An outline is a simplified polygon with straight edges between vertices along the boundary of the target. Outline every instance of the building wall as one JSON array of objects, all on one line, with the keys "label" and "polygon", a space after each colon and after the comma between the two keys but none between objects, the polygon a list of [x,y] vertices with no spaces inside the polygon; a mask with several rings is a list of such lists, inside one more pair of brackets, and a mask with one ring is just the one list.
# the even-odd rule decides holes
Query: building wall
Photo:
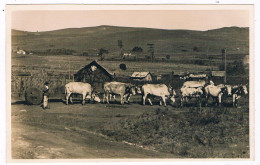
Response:
[{"label": "building wall", "polygon": [[152,81],[152,77],[151,74],[149,74],[142,80],[145,81]]},{"label": "building wall", "polygon": [[81,82],[85,82],[89,83],[93,86],[95,91],[98,92],[103,92],[103,86],[105,82],[110,82],[111,80],[110,78],[102,69],[98,68],[94,71],[91,70],[91,68],[87,68],[80,73],[80,74],[75,76],[75,81]]}]

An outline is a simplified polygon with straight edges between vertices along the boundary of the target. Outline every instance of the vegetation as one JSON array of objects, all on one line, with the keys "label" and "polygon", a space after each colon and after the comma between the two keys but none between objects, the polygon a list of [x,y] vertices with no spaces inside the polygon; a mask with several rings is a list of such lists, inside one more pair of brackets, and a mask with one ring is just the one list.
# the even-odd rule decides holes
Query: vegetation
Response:
[{"label": "vegetation", "polygon": [[122,70],[126,70],[127,69],[126,65],[122,63],[122,64],[119,65],[119,68]]},{"label": "vegetation", "polygon": [[[224,109],[213,108],[211,112],[204,108],[202,114],[198,109],[193,107],[187,112],[181,112],[177,113],[166,108],[153,110],[155,111],[148,111],[137,117],[133,118],[127,118],[123,119],[118,122],[111,125],[107,125],[102,129],[102,133],[118,141],[125,141],[139,145],[148,146],[162,152],[171,153],[180,157],[191,158],[223,158],[248,157],[249,151],[247,147],[245,146],[235,151],[231,147],[242,142],[249,143],[248,139],[249,133],[248,120],[248,109],[241,111],[234,111],[230,109],[222,108]],[[220,150],[216,149],[219,147],[224,147]],[[232,149],[234,153],[227,151]]]},{"label": "vegetation", "polygon": [[100,56],[100,60],[103,61],[105,57],[104,58],[104,54],[108,54],[109,53],[108,50],[101,48],[99,51],[98,55]]},{"label": "vegetation", "polygon": [[[246,70],[244,65],[242,61],[241,60],[237,61],[239,60],[236,60],[232,63],[228,63],[226,67],[227,73],[229,75],[242,75],[246,73]],[[224,70],[225,68],[224,69],[224,64],[222,64],[219,66],[219,70]]]},{"label": "vegetation", "polygon": [[[83,52],[87,52],[90,54],[97,54],[100,48],[103,48],[109,51],[109,58],[121,59],[119,58],[120,51],[120,43],[118,46],[118,41],[121,40],[124,50],[130,50],[136,46],[143,48],[143,52],[138,58],[145,59],[145,55],[149,55],[147,43],[154,43],[154,55],[158,58],[162,58],[169,54],[171,58],[176,56],[185,58],[191,55],[199,55],[203,52],[204,53],[209,49],[208,54],[220,54],[221,49],[226,48],[229,54],[234,54],[238,53],[236,48],[240,48],[239,51],[240,54],[248,54],[249,46],[249,28],[244,28],[232,27],[206,31],[176,30],[164,30],[160,29],[138,28],[118,27],[110,26],[100,26],[98,27],[93,27],[70,29],[66,29],[47,32],[38,32],[37,35],[33,32],[23,32],[15,30],[12,30],[12,48],[14,51],[18,47],[24,50],[32,51],[41,50],[46,50],[50,48],[50,45],[55,45],[55,49],[60,49],[64,48],[74,50],[79,54]],[[197,52],[192,50],[196,46],[201,51]]]}]

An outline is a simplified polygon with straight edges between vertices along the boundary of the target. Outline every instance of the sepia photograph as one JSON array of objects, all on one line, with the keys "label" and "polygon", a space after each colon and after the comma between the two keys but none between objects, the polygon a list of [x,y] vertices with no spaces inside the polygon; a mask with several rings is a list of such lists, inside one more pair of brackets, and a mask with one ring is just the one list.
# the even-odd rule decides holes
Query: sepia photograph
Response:
[{"label": "sepia photograph", "polygon": [[7,156],[10,161],[37,160],[107,160],[133,159],[142,160],[150,159],[169,160],[195,159],[202,160],[252,160],[254,156],[254,59],[253,45],[254,40],[253,5],[6,5],[6,21],[7,97]]}]

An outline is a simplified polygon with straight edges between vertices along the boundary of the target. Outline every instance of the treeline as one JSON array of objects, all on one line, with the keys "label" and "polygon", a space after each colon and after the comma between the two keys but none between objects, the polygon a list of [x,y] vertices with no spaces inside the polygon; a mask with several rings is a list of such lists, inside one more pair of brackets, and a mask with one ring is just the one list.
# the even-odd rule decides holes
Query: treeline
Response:
[{"label": "treeline", "polygon": [[38,50],[33,51],[31,52],[35,54],[50,55],[74,55],[72,54],[76,53],[76,51],[72,49],[67,49],[63,48],[61,49],[54,49]]}]

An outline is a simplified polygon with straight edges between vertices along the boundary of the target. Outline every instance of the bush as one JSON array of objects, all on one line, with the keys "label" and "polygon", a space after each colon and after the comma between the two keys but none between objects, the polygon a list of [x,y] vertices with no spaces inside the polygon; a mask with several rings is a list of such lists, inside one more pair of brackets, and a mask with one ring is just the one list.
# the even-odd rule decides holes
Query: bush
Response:
[{"label": "bush", "polygon": [[[246,73],[246,71],[242,61],[235,61],[232,63],[228,63],[226,67],[227,74],[232,75],[241,75]],[[223,70],[221,71],[225,70],[224,64],[220,64],[222,65],[219,65],[219,70]]]},{"label": "bush", "polygon": [[199,48],[196,46],[194,46],[193,49],[194,52],[199,52]]},{"label": "bush", "polygon": [[202,60],[195,60],[195,62],[194,63],[198,65],[205,65],[204,61]]},{"label": "bush", "polygon": [[125,64],[120,64],[119,66],[121,70],[126,70],[127,68]]}]

